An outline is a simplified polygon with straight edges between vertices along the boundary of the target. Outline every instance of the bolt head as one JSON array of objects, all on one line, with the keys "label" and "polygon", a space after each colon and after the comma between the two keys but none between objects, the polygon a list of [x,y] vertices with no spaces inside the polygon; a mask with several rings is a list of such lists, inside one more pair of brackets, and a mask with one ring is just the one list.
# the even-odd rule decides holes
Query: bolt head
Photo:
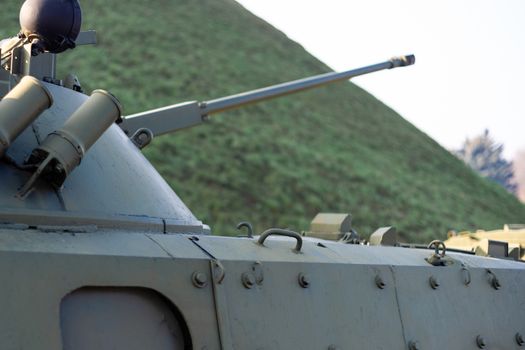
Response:
[{"label": "bolt head", "polygon": [[264,280],[264,275],[262,270],[262,266],[261,262],[257,261],[252,266],[252,267],[251,271],[255,277],[256,281],[256,283],[261,286]]},{"label": "bolt head", "polygon": [[241,277],[242,284],[243,284],[245,288],[250,289],[254,287],[256,283],[256,279],[254,275],[251,273],[243,273]]},{"label": "bolt head", "polygon": [[375,278],[375,282],[377,287],[380,289],[384,289],[386,286],[386,285],[382,278],[380,277],[382,276],[377,275]]},{"label": "bolt head", "polygon": [[523,336],[521,335],[523,334],[517,333],[515,337],[516,343],[520,346],[521,346],[525,345],[525,340]]},{"label": "bolt head", "polygon": [[201,272],[194,272],[192,275],[192,281],[195,287],[199,288],[203,288],[207,286],[208,282],[208,278],[207,275]]},{"label": "bolt head", "polygon": [[440,285],[440,284],[437,278],[433,276],[431,276],[429,280],[430,285],[432,289],[437,289]]},{"label": "bolt head", "polygon": [[493,275],[491,279],[491,283],[492,287],[496,290],[499,290],[501,287],[501,285],[498,279],[494,276]]},{"label": "bolt head", "polygon": [[420,350],[421,348],[419,344],[419,342],[415,341],[410,341],[408,345],[409,350]]},{"label": "bolt head", "polygon": [[463,267],[462,270],[462,274],[463,282],[465,286],[469,286],[471,282],[471,276],[470,272],[467,268]]},{"label": "bolt head", "polygon": [[300,273],[298,279],[299,285],[303,288],[307,288],[310,286],[311,282],[311,281],[308,275]]},{"label": "bolt head", "polygon": [[486,343],[484,339],[481,335],[478,335],[476,339],[476,341],[478,348],[483,349],[486,347]]}]

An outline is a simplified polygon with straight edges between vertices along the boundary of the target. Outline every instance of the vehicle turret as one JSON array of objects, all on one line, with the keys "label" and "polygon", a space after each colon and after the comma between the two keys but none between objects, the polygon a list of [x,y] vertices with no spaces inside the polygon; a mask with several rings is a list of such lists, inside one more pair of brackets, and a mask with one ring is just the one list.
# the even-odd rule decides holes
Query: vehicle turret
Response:
[{"label": "vehicle turret", "polygon": [[[139,229],[167,232],[205,233],[210,229],[197,219],[141,154],[140,149],[149,144],[154,136],[172,132],[202,123],[211,115],[239,107],[374,72],[414,64],[414,55],[399,57],[380,63],[339,73],[329,73],[203,102],[192,101],[122,117],[123,108],[116,97],[104,90],[95,90],[90,97],[83,94],[78,78],[72,75],[60,80],[56,75],[56,55],[66,50],[78,46],[96,43],[95,31],[80,32],[82,14],[78,0],[28,0],[23,4],[20,16],[21,30],[17,37],[3,41],[1,45],[2,68],[0,93],[5,96],[0,105],[0,152],[3,156],[0,166],[4,179],[0,185],[0,221],[31,225],[83,224],[117,228],[127,225]],[[57,16],[63,20],[56,21]]]}]

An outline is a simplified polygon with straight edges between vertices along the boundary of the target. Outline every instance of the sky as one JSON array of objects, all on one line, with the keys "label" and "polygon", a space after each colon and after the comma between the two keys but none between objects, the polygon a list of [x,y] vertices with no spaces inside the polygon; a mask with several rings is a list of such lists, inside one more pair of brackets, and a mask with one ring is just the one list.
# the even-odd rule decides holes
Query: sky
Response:
[{"label": "sky", "polygon": [[412,53],[416,55],[416,66],[376,73],[351,80],[378,98],[448,149],[459,149],[467,137],[473,137],[488,129],[495,140],[504,144],[507,160],[513,158],[518,150],[525,148],[525,0],[357,0],[238,0],[242,5],[280,30],[334,70],[341,71],[383,61],[391,57]]}]

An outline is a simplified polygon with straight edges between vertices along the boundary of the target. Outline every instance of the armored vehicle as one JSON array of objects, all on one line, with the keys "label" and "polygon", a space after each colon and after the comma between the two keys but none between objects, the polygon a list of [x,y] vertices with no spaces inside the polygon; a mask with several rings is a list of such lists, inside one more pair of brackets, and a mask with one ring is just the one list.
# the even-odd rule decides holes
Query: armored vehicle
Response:
[{"label": "armored vehicle", "polygon": [[466,250],[473,252],[477,255],[507,258],[511,258],[517,260],[525,260],[525,225],[517,224],[507,224],[500,230],[493,230],[489,231],[479,230],[475,232],[470,232],[466,231],[457,233],[453,231],[448,232],[448,238],[444,243],[449,247]]},{"label": "armored vehicle", "polygon": [[[94,32],[80,32],[81,10],[77,0],[26,0],[20,13],[21,33],[1,43],[0,159],[0,292],[0,348],[5,349],[345,349],[519,349],[525,344],[525,265],[520,262],[449,251],[439,240],[422,247],[397,244],[394,228],[380,228],[367,243],[355,236],[345,216],[331,215],[318,217],[308,236],[282,228],[270,228],[259,235],[232,238],[210,235],[212,229],[193,215],[140,152],[155,136],[201,123],[214,113],[359,75],[412,64],[412,55],[341,73],[331,73],[205,102],[187,102],[122,118],[119,100],[102,89],[85,96],[75,76],[59,79],[55,73],[56,55],[67,49],[95,42]],[[317,237],[340,230],[341,240],[332,241]]]}]

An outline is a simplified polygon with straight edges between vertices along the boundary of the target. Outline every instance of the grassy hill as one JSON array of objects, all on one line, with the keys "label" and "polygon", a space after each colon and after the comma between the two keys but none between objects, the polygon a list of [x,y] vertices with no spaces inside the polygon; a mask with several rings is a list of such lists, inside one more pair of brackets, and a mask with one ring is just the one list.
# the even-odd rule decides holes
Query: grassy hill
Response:
[{"label": "grassy hill", "polygon": [[[237,234],[234,225],[241,220],[250,220],[258,230],[273,226],[307,229],[309,222],[317,212],[352,212],[357,231],[366,235],[379,226],[396,225],[405,240],[426,242],[435,237],[443,237],[447,229],[499,228],[506,222],[525,222],[525,207],[499,187],[479,177],[430,138],[365,91],[350,83],[339,84],[216,116],[208,125],[157,138],[145,152],[175,190],[201,220],[211,225],[215,234]],[[87,91],[97,88],[109,89],[120,98],[127,114],[187,100],[204,100],[297,78],[326,72],[330,69],[283,34],[245,10],[233,0],[159,0],[147,3],[138,0],[118,1],[91,0],[82,2],[84,13],[84,29],[96,29],[99,34],[99,46],[79,48],[59,57],[60,73],[76,72]],[[3,3],[1,35],[6,36],[16,33],[20,1]]]}]

